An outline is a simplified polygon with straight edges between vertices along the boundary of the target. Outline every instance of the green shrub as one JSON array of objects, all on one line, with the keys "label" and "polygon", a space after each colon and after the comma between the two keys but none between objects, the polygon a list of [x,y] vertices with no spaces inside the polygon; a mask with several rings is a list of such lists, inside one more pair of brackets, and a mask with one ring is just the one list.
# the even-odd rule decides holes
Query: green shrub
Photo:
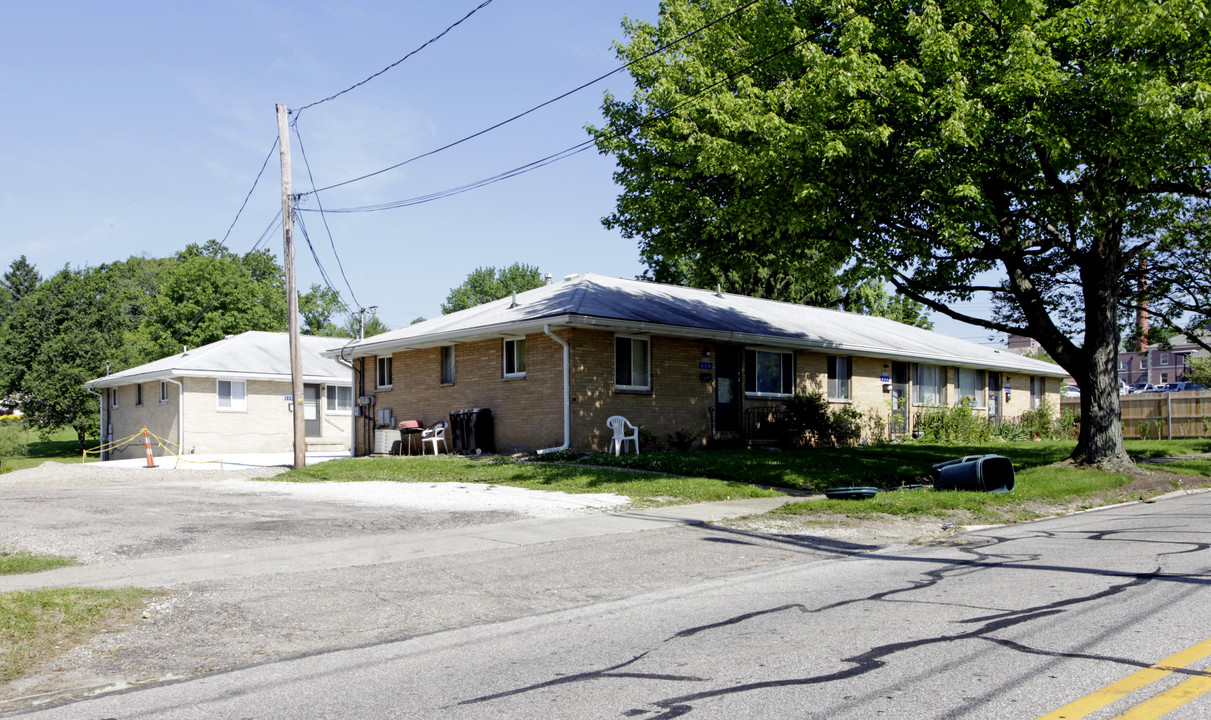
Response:
[{"label": "green shrub", "polygon": [[1061,412],[1059,423],[1059,430],[1062,436],[1069,439],[1077,439],[1080,433],[1081,417],[1079,410],[1074,410],[1070,408],[1064,408]]},{"label": "green shrub", "polygon": [[822,393],[817,392],[805,395],[798,394],[786,399],[782,409],[782,432],[785,444],[790,447],[846,447],[856,445],[861,441],[864,419],[862,413],[850,406],[843,406],[833,409]]},{"label": "green shrub", "polygon": [[925,443],[953,445],[960,444],[980,444],[988,442],[994,432],[986,418],[973,412],[970,401],[965,399],[956,406],[925,409],[919,414],[915,428],[918,440]]},{"label": "green shrub", "polygon": [[833,411],[830,416],[830,433],[834,445],[838,447],[850,447],[858,444],[862,437],[862,424],[863,416],[859,411],[849,406],[845,406]]},{"label": "green shrub", "polygon": [[889,419],[884,417],[877,409],[869,408],[862,421],[865,437],[872,444],[881,444],[888,441],[889,427]]},{"label": "green shrub", "polygon": [[0,470],[2,470],[3,457],[24,457],[28,455],[27,437],[23,428],[18,425],[6,424],[0,426]]},{"label": "green shrub", "polygon": [[1060,439],[1063,435],[1059,424],[1055,419],[1054,407],[1047,398],[1043,397],[1037,407],[1023,413],[1018,417],[1018,422],[1026,432],[1030,439],[1038,438],[1043,439]]},{"label": "green shrub", "polygon": [[829,443],[831,439],[829,403],[822,393],[816,392],[807,395],[797,394],[785,400],[783,406],[785,417],[784,432],[787,444],[792,447],[804,445],[811,446],[821,446]]}]

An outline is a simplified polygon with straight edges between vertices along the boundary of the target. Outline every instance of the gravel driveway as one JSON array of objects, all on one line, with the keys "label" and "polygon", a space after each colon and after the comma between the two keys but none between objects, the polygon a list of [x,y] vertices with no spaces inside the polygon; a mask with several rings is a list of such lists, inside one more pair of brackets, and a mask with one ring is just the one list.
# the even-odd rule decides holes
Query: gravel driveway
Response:
[{"label": "gravel driveway", "polygon": [[[802,562],[876,548],[872,545],[797,535],[778,536],[739,527],[683,525],[643,531],[580,537],[479,551],[317,570],[288,569],[264,575],[200,581],[175,586],[149,602],[141,621],[69,650],[27,676],[0,687],[0,714],[139,684],[164,682],[297,656],[374,643],[404,641],[417,635],[530,615],[666,587],[673,587],[789,562]],[[189,554],[415,533],[423,542],[431,531],[485,526],[535,518],[587,518],[624,504],[627,499],[608,495],[569,495],[465,484],[391,483],[296,484],[253,481],[281,470],[179,471],[49,463],[0,477],[0,544],[37,552],[74,555],[87,564]]]},{"label": "gravel driveway", "polygon": [[0,475],[0,545],[35,552],[74,556],[83,563],[233,549],[382,533],[420,532],[533,518],[569,517],[628,505],[629,498],[607,494],[573,494],[534,491],[511,487],[457,483],[280,483],[259,481],[284,471],[279,467],[213,471],[109,467],[98,463],[74,464],[47,462],[39,467]]}]

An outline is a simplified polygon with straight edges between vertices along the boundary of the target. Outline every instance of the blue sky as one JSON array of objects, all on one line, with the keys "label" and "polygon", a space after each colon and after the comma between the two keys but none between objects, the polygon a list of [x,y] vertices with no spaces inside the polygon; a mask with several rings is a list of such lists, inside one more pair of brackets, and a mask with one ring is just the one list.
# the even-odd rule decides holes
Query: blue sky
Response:
[{"label": "blue sky", "polygon": [[[0,47],[0,85],[6,111],[0,114],[0,223],[3,228],[4,266],[23,253],[47,276],[64,265],[95,265],[138,255],[167,257],[189,243],[224,238],[277,135],[275,103],[295,109],[337,93],[395,62],[473,10],[482,0],[435,2],[298,2],[213,0],[206,3],[144,2],[48,2],[7,6],[5,42]],[[292,146],[295,192],[317,187],[324,187],[374,172],[483,129],[618,67],[611,43],[622,38],[622,16],[655,21],[659,1],[496,0],[396,68],[337,98],[302,111]],[[631,278],[642,271],[636,243],[600,226],[616,198],[612,160],[590,150],[544,168],[454,197],[384,212],[327,215],[331,241],[319,214],[303,214],[311,242],[328,277],[350,305],[378,306],[380,319],[394,327],[437,314],[447,293],[477,267],[526,262],[557,278],[579,271]],[[417,197],[494,175],[585,141],[584,125],[599,122],[603,92],[630,93],[629,76],[621,73],[508,126],[394,171],[319,194],[324,209],[360,207]],[[281,208],[280,170],[276,151],[226,244],[237,253],[252,250]],[[299,233],[296,264],[300,288],[322,280],[316,261]],[[980,341],[987,332],[937,318],[939,331]],[[281,256],[281,230],[276,228],[265,245]]]}]

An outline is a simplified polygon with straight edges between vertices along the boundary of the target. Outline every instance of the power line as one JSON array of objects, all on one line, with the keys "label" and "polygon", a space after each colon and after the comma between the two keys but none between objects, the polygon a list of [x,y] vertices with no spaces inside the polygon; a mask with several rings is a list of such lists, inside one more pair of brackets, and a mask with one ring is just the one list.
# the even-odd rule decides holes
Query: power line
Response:
[{"label": "power line", "polygon": [[494,0],[485,0],[460,19],[432,38],[400,59],[361,81],[337,93],[299,108],[295,111],[296,115],[304,110],[332,100],[363,85],[389,71],[438,40],[480,10],[491,4]]},{"label": "power line", "polygon": [[[353,301],[353,307],[360,307],[360,304],[343,268],[343,264],[337,251],[332,233],[327,221],[319,195],[315,196],[321,219],[330,241],[330,245],[336,259],[341,274],[350,293],[350,297]],[[309,180],[314,191],[315,183],[303,144],[297,123],[297,115],[294,130]],[[307,238],[309,246],[311,241]]]},{"label": "power line", "polygon": [[[591,139],[545,157],[500,173],[456,187],[406,199],[377,205],[335,209],[327,209],[327,213],[352,213],[384,211],[425,203],[459,194],[532,171],[587,150],[595,143],[597,139]],[[788,45],[777,51],[755,61],[746,67],[702,88],[675,106],[645,117],[628,129],[607,134],[603,139],[609,140],[628,135],[656,120],[664,119],[707,93],[816,38],[822,30]],[[838,26],[843,26],[857,14],[853,13],[838,21]],[[319,192],[335,186],[314,191]]]},{"label": "power line", "polygon": [[495,130],[576,93],[655,55],[659,54],[691,37],[700,33],[764,0],[750,0],[750,1],[704,25],[652,50],[648,53],[616,68],[598,77],[513,116],[472,134],[432,150],[379,170],[348,180],[313,190],[312,193],[322,192],[365,180],[399,168],[413,162],[449,149]]},{"label": "power line", "polygon": [[256,177],[252,186],[245,197],[235,217],[226,232],[221,243],[225,244],[235,225],[240,217],[265,170],[269,161],[277,147],[278,139],[275,137],[274,141]]}]

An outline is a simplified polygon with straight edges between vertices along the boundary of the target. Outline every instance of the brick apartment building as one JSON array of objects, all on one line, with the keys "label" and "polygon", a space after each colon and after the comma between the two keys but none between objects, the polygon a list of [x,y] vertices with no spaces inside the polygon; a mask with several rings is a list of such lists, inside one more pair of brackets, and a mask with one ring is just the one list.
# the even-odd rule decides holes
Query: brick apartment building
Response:
[{"label": "brick apartment building", "polygon": [[1140,351],[1118,353],[1118,377],[1130,386],[1141,381],[1155,385],[1186,380],[1187,360],[1192,356],[1206,356],[1208,352],[1182,335],[1172,341],[1170,349],[1163,349],[1153,346]]},{"label": "brick apartment building", "polygon": [[570,448],[577,451],[606,450],[610,441],[605,419],[620,414],[658,438],[677,435],[701,445],[714,440],[744,438],[754,419],[795,393],[821,391],[834,404],[851,406],[868,415],[879,414],[894,435],[911,433],[915,411],[966,401],[989,418],[1011,418],[1049,398],[1056,409],[1063,370],[1056,366],[881,318],[710,291],[587,274],[360,341],[339,352],[353,363],[355,455],[378,453],[398,422],[415,419],[426,426],[463,410],[490,410],[493,424],[490,446],[502,453]]}]

